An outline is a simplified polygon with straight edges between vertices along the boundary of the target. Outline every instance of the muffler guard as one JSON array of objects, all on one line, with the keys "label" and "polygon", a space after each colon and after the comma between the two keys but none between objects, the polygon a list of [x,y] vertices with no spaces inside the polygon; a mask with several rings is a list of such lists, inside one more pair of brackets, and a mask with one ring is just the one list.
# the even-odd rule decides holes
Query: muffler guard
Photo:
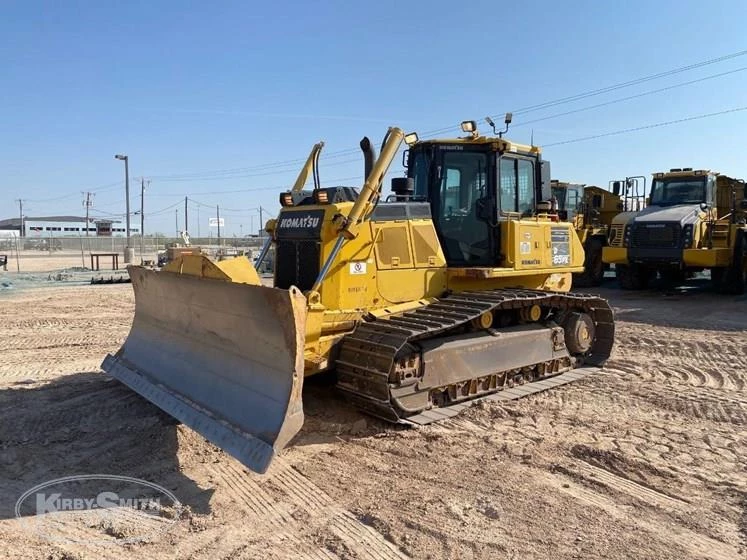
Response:
[{"label": "muffler guard", "polygon": [[136,310],[131,330],[123,346],[116,354],[105,357],[102,369],[236,458],[253,471],[264,473],[274,457],[298,431],[303,423],[302,396],[306,307],[306,299],[295,287],[286,290],[197,277],[170,272],[157,272],[140,267],[128,267],[135,294]]}]

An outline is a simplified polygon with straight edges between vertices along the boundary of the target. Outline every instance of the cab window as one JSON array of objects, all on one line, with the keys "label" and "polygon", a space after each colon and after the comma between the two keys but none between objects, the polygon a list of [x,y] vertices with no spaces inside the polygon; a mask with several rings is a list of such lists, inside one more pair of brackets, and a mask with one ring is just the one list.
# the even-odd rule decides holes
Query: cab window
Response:
[{"label": "cab window", "polygon": [[523,215],[530,215],[534,212],[535,204],[535,177],[534,164],[531,160],[509,157],[502,157],[499,166],[500,213],[519,213]]}]

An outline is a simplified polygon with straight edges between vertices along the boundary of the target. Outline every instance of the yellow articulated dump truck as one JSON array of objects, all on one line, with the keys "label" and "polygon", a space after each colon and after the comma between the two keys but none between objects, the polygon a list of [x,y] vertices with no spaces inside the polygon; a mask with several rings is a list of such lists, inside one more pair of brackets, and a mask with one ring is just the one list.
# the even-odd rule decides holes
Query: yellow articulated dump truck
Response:
[{"label": "yellow articulated dump truck", "polygon": [[609,228],[614,217],[624,209],[622,199],[618,192],[611,192],[596,186],[571,183],[553,180],[551,190],[554,207],[561,220],[569,222],[573,225],[585,252],[584,272],[574,274],[573,283],[575,287],[599,286],[603,282],[605,270],[609,267],[603,263],[602,252],[607,243]]},{"label": "yellow articulated dump truck", "polygon": [[710,270],[713,286],[722,293],[743,294],[747,280],[747,194],[744,181],[731,178],[712,171],[676,168],[666,172],[655,173],[645,208],[639,211],[624,212],[615,217],[611,227],[608,246],[604,249],[603,261],[614,265],[621,288],[634,290],[646,288],[650,281],[658,276],[666,283],[679,283],[695,272]]},{"label": "yellow articulated dump truck", "polygon": [[[264,473],[276,453],[296,434],[303,424],[302,389],[304,377],[334,369],[337,388],[364,412],[392,422],[425,424],[458,414],[474,398],[512,399],[572,381],[586,374],[578,367],[603,364],[611,352],[614,334],[613,312],[605,300],[595,296],[568,293],[574,273],[583,271],[584,250],[571,224],[558,222],[548,215],[550,191],[549,167],[536,147],[519,145],[499,137],[480,136],[475,121],[466,121],[462,138],[423,141],[394,127],[388,130],[378,158],[367,138],[361,142],[366,166],[363,188],[321,186],[317,165],[321,144],[315,146],[292,189],[280,195],[281,211],[265,228],[271,236],[257,263],[273,243],[275,256],[273,286],[263,286],[254,268],[244,256],[215,263],[203,256],[184,255],[159,271],[129,266],[137,306],[131,331],[120,351],[104,359],[103,369],[256,471]],[[392,179],[392,195],[382,194],[382,182],[404,139],[408,146],[406,157],[407,176]],[[314,178],[313,190],[302,190],[310,173]]]}]

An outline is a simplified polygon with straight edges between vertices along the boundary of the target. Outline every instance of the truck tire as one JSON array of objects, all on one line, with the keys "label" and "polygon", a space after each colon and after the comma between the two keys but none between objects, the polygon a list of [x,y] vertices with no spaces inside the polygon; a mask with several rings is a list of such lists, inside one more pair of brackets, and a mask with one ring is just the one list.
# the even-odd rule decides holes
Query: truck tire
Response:
[{"label": "truck tire", "polygon": [[715,291],[720,292],[722,289],[724,278],[725,268],[710,268],[711,286]]},{"label": "truck tire", "polygon": [[747,231],[737,232],[732,261],[729,267],[719,274],[720,278],[720,291],[725,294],[738,295],[744,294],[747,287]]},{"label": "truck tire", "polygon": [[603,240],[594,236],[588,240],[585,247],[584,273],[574,275],[573,284],[579,287],[595,287],[601,285],[604,278],[605,267],[602,258],[602,251],[604,244]]},{"label": "truck tire", "polygon": [[616,276],[621,288],[625,290],[641,290],[647,288],[651,276],[651,272],[648,268],[641,265],[632,264],[630,265],[616,265]]}]

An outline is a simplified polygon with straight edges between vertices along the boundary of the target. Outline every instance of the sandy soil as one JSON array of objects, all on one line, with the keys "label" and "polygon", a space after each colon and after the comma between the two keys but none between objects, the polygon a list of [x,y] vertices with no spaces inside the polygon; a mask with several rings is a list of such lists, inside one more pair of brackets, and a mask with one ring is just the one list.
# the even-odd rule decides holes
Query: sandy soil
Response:
[{"label": "sandy soil", "polygon": [[[623,293],[611,287],[599,290],[618,310],[618,334],[615,352],[604,371],[576,383],[510,403],[478,404],[453,420],[420,429],[399,429],[360,415],[322,384],[307,384],[304,396],[307,420],[302,432],[265,477],[249,473],[240,464],[115,381],[98,372],[104,354],[116,350],[126,336],[134,307],[130,285],[42,288],[0,296],[0,558],[78,559],[117,558],[303,558],[312,559],[489,558],[589,558],[726,559],[747,557],[747,300],[699,291],[665,295]],[[15,502],[26,489],[45,480],[80,473],[113,473],[154,481],[173,491],[189,508],[163,536],[138,544],[123,544],[126,531],[111,525],[104,527],[71,518],[58,520],[60,535],[98,536],[98,544],[51,542],[37,536],[12,514]]]}]

